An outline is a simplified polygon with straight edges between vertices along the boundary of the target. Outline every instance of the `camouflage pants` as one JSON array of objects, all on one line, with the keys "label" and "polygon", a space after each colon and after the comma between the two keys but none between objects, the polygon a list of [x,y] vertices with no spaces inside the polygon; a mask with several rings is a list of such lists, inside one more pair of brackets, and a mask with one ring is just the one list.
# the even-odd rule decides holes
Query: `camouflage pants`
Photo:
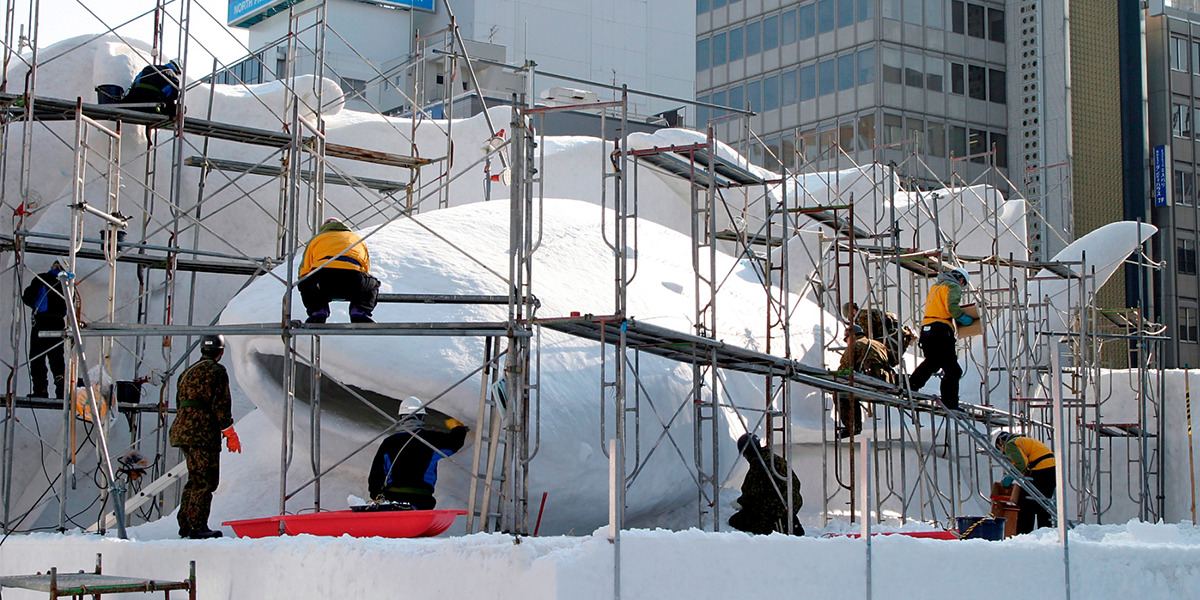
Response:
[{"label": "camouflage pants", "polygon": [[220,449],[196,446],[183,446],[179,448],[184,455],[187,464],[188,478],[182,493],[177,518],[180,529],[197,531],[209,529],[208,524],[213,493],[219,484],[220,466]]}]

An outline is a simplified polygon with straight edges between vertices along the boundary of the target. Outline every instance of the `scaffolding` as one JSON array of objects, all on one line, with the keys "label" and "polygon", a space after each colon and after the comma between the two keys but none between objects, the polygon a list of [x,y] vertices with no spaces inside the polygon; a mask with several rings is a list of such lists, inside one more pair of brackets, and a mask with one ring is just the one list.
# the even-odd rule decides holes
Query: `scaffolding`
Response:
[{"label": "scaffolding", "polygon": [[[23,197],[3,203],[16,214],[12,234],[0,238],[16,293],[33,272],[25,257],[40,254],[67,257],[73,295],[80,283],[104,280],[104,314],[88,314],[63,339],[72,349],[68,381],[118,375],[159,390],[154,403],[108,401],[129,423],[126,449],[153,447],[145,485],[133,481],[113,466],[121,450],[99,451],[95,472],[80,464],[80,451],[108,440],[96,422],[75,419],[72,403],[21,397],[14,386],[24,368],[25,310],[13,306],[3,453],[4,530],[20,532],[28,513],[12,514],[17,409],[61,410],[63,439],[38,443],[62,461],[47,487],[59,506],[58,531],[77,524],[104,531],[126,515],[148,521],[171,511],[179,458],[167,443],[172,378],[186,364],[200,334],[273,335],[284,341],[278,513],[297,511],[297,494],[311,489],[314,510],[322,510],[321,478],[400,426],[384,398],[341,383],[322,370],[322,339],[328,336],[469,336],[480,339],[478,364],[457,385],[479,385],[470,474],[468,530],[532,534],[527,480],[540,440],[539,332],[545,328],[597,341],[603,349],[601,412],[613,470],[612,536],[619,542],[626,496],[651,448],[625,446],[653,421],[643,415],[638,356],[646,352],[691,366],[692,393],[678,409],[691,411],[693,441],[688,469],[696,482],[697,527],[721,529],[721,488],[734,467],[719,462],[722,409],[734,408],[746,432],[761,430],[778,453],[812,443],[820,444],[823,518],[945,522],[988,500],[980,491],[1008,465],[986,438],[997,427],[1049,438],[1053,394],[1066,389],[1067,443],[1076,520],[1101,522],[1112,507],[1112,489],[1126,490],[1144,520],[1162,515],[1158,346],[1165,339],[1144,308],[1109,312],[1095,307],[1095,268],[1086,261],[1036,262],[995,248],[975,256],[961,250],[959,236],[1015,237],[989,193],[1015,190],[996,166],[994,151],[950,161],[989,162],[983,177],[939,181],[910,140],[893,145],[908,156],[903,162],[858,164],[836,144],[798,157],[799,167],[776,175],[728,158],[710,123],[701,142],[684,146],[632,148],[628,137],[630,89],[610,86],[616,100],[579,106],[535,107],[531,91],[513,98],[507,135],[493,125],[484,158],[471,165],[454,165],[451,137],[454,97],[440,103],[445,145],[428,158],[417,152],[417,125],[432,118],[422,82],[431,71],[455,81],[463,67],[488,115],[467,48],[451,15],[449,29],[414,38],[414,53],[372,81],[404,96],[413,128],[393,133],[409,142],[410,156],[328,142],[322,108],[340,99],[324,97],[325,43],[331,35],[353,47],[328,21],[324,3],[287,8],[285,106],[275,130],[222,122],[212,86],[202,114],[166,121],[154,114],[39,94],[35,12],[27,59],[7,27],[6,59],[30,61],[24,92],[0,92],[3,144],[6,182],[20,177]],[[491,296],[382,295],[380,302],[490,304],[507,308],[501,322],[302,325],[291,320],[295,273],[287,268],[279,321],[222,326],[195,302],[202,275],[246,284],[296,260],[297,250],[328,215],[363,224],[389,223],[450,204],[452,184],[482,162],[486,198],[495,182],[508,187],[510,207],[508,294]],[[842,350],[827,334],[847,326],[840,307],[850,302],[915,320],[931,276],[964,264],[978,276],[970,296],[989,318],[968,365],[979,380],[979,404],[948,413],[935,396],[908,389],[904,362],[899,385],[803,363],[796,347],[798,300],[811,297],[821,310],[816,343],[822,354]],[[536,219],[544,198],[544,115],[562,111],[589,111],[618,123],[618,134],[600,144],[601,200],[613,222],[600,224],[613,255],[614,307],[608,316],[539,316],[533,265],[540,238]],[[639,180],[648,171],[676,178],[687,186],[694,286],[693,331],[674,331],[639,321],[628,312],[629,285],[637,275]],[[24,220],[46,200],[27,195],[38,128],[58,136],[57,122],[75,126],[75,138],[59,141],[75,157],[70,235],[28,229]],[[743,350],[718,340],[719,252],[753,260],[763,286],[765,349]],[[820,391],[823,415],[833,414],[839,392],[871,406],[870,506],[856,506],[863,468],[849,442],[835,437],[822,418],[820,441],[792,439],[801,390]],[[322,397],[348,396],[389,425],[348,456],[322,456]],[[232,193],[247,202],[260,189],[278,189],[277,205],[260,207],[273,228],[270,254],[240,248],[220,235],[221,199]],[[1102,346],[1123,344],[1134,361],[1125,382],[1140,401],[1137,418],[1112,421],[1104,407],[1117,381],[1102,376]],[[183,1],[174,16],[159,2],[150,63],[161,56],[164,23],[175,23],[186,58],[192,2]],[[762,378],[763,402],[730,398],[722,374],[736,371]],[[70,485],[80,472],[102,479],[99,511]],[[254,146],[262,153],[256,162],[222,157],[218,143]],[[736,111],[746,157],[759,144],[747,114]],[[309,451],[308,472],[296,483],[288,480],[297,451]],[[147,145],[132,157],[118,141],[145,129]],[[136,217],[121,214],[120,196],[143,198]],[[1141,276],[1154,278],[1156,265],[1142,252],[1136,257]],[[1056,310],[1043,295],[1051,285],[1070,299]],[[196,203],[183,204],[188,168],[194,173]],[[354,164],[372,164],[389,176],[356,176]],[[331,203],[327,185],[348,189],[350,201]],[[532,91],[535,68],[510,65]],[[987,206],[983,219],[957,208],[976,200]],[[92,365],[81,350],[94,336],[100,360]],[[93,416],[107,410],[85,384]],[[85,504],[89,522],[77,522],[72,502]],[[409,93],[392,82],[402,71],[414,85]],[[132,299],[120,293],[134,271]],[[135,322],[116,320],[133,306]],[[84,234],[100,225],[98,239]],[[938,182],[930,191],[916,182]],[[87,203],[104,197],[103,209]]]}]

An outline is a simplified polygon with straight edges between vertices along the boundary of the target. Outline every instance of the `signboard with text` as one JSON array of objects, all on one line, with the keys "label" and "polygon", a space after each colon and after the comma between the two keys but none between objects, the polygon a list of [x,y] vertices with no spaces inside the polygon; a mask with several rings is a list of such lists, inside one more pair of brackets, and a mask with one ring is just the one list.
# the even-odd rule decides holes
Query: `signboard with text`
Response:
[{"label": "signboard with text", "polygon": [[1163,207],[1169,204],[1166,146],[1154,146],[1152,154],[1152,171],[1154,195],[1154,206],[1159,207]]},{"label": "signboard with text", "polygon": [[[301,0],[229,0],[228,21],[228,26],[247,28],[278,12],[287,8]],[[357,0],[363,2],[383,6],[423,10],[432,12],[436,10],[436,0]]]}]

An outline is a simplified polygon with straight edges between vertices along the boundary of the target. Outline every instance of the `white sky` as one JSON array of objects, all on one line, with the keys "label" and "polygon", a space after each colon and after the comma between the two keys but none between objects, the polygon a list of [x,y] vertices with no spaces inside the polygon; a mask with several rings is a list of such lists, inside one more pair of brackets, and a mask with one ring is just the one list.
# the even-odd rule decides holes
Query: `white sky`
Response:
[{"label": "white sky", "polygon": [[[139,39],[148,43],[152,40],[155,0],[39,0],[38,46],[44,48],[58,41],[79,35],[101,33],[112,27],[121,36]],[[188,53],[188,74],[195,78],[211,72],[213,54],[225,64],[234,61],[247,53],[243,45],[248,37],[244,29],[224,27],[228,9],[228,0],[191,0],[190,30],[192,35]],[[163,29],[164,60],[179,57],[179,19],[187,0],[172,0],[165,3],[166,20]],[[18,2],[14,36],[24,27],[25,35],[29,35],[30,3]]]}]

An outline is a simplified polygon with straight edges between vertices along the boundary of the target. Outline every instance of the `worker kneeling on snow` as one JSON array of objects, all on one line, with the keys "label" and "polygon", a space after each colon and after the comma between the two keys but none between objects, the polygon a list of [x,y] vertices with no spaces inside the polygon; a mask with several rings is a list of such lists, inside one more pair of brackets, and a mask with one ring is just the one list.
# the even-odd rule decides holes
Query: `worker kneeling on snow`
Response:
[{"label": "worker kneeling on snow", "polygon": [[[742,531],[755,534],[768,534],[776,531],[787,534],[790,518],[794,535],[803,535],[805,531],[794,514],[803,504],[798,477],[790,469],[785,459],[771,453],[769,449],[762,446],[759,437],[748,432],[738,439],[738,450],[750,465],[741,488],[742,493],[737,502],[742,508],[728,519],[729,526]],[[787,483],[782,474],[790,474],[792,489],[792,504],[790,514],[786,503]]]},{"label": "worker kneeling on snow", "polygon": [[388,436],[381,443],[372,465],[368,481],[369,494],[373,500],[406,503],[419,510],[432,510],[436,504],[434,494],[437,477],[437,462],[461,450],[469,429],[457,419],[449,418],[444,422],[448,432],[432,431],[425,428],[426,411],[418,397],[409,397],[402,402],[399,410],[401,431]]}]

